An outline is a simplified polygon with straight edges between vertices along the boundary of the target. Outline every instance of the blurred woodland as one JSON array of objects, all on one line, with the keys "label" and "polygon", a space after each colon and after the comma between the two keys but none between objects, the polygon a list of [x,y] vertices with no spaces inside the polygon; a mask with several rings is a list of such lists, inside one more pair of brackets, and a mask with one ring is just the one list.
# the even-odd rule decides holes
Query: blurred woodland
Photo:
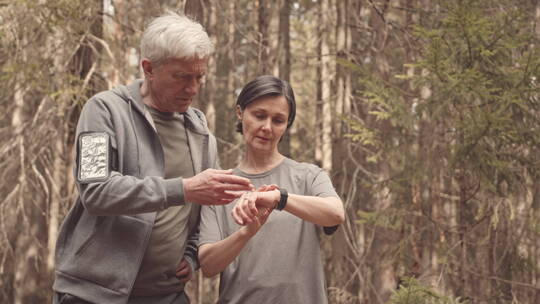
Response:
[{"label": "blurred woodland", "polygon": [[[332,237],[321,236],[330,303],[395,304],[439,303],[499,304],[506,303],[540,303],[540,0],[182,0],[0,0],[0,108],[0,202],[0,303],[51,303],[54,247],[59,225],[77,195],[72,176],[74,131],[81,107],[92,94],[140,78],[138,40],[147,21],[167,10],[184,12],[203,23],[217,47],[196,106],[204,111],[219,142],[222,168],[234,167],[242,150],[241,139],[235,131],[234,101],[243,84],[261,74],[273,74],[290,81],[296,93],[299,112],[289,136],[282,143],[281,151],[297,160],[316,163],[329,172],[346,206],[347,220]],[[193,304],[215,303],[218,279],[203,279],[200,273],[188,286]]]}]

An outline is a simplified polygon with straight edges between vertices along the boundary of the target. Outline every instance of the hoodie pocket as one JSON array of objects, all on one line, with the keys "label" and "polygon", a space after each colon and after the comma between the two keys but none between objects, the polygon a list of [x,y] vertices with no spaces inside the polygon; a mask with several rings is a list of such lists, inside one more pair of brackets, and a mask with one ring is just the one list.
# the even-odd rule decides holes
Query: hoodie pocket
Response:
[{"label": "hoodie pocket", "polygon": [[65,265],[70,269],[63,270],[74,276],[124,294],[127,294],[137,274],[141,259],[144,253],[144,245],[151,230],[151,224],[131,216],[116,216],[112,217],[106,217],[103,222],[90,235],[70,258],[72,262],[66,261]]},{"label": "hoodie pocket", "polygon": [[84,252],[87,247],[95,240],[95,236],[97,231],[97,227],[96,229],[94,229],[90,235],[81,245],[76,251],[75,254],[76,256],[80,255],[81,252]]}]

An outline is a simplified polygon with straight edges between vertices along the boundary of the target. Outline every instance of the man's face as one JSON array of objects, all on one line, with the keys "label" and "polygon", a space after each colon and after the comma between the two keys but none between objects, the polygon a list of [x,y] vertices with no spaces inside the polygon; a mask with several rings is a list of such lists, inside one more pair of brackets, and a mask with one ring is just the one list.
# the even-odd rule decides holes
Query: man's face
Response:
[{"label": "man's face", "polygon": [[197,94],[202,80],[207,70],[208,58],[200,59],[195,58],[183,59],[178,59],[168,59],[156,66],[151,62],[143,60],[143,68],[148,81],[150,97],[152,98],[152,105],[162,112],[186,112],[193,100],[192,98]]}]

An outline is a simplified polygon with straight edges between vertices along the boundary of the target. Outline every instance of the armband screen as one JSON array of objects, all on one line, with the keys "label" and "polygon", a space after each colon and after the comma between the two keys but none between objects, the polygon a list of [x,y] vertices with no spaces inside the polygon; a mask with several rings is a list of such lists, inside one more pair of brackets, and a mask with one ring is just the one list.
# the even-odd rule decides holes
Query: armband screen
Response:
[{"label": "armband screen", "polygon": [[108,134],[104,132],[88,132],[84,133],[81,133],[78,138],[77,154],[77,180],[82,183],[85,183],[105,180],[109,177],[111,169],[110,152],[110,139]]}]

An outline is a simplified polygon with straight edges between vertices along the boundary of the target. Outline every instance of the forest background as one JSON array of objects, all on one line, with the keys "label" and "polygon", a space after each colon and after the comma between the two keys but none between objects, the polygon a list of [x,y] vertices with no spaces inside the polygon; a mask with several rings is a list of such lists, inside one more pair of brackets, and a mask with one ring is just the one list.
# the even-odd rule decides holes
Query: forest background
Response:
[{"label": "forest background", "polygon": [[[280,150],[297,160],[316,163],[328,171],[346,206],[347,220],[332,237],[321,236],[330,303],[540,303],[540,105],[538,84],[540,73],[540,0],[275,0],[190,0],[178,1],[156,0],[0,0],[0,12],[0,154],[0,303],[50,303],[53,274],[53,256],[58,227],[77,195],[72,176],[74,131],[80,109],[92,94],[140,78],[138,41],[146,22],[166,10],[184,12],[202,22],[217,47],[196,106],[207,114],[210,126],[218,138],[222,167],[234,167],[242,150],[241,138],[235,132],[234,101],[243,84],[261,74],[273,74],[291,82],[297,96],[298,108],[297,120]],[[188,287],[195,304],[215,303],[218,279],[203,279],[200,272]]]}]

